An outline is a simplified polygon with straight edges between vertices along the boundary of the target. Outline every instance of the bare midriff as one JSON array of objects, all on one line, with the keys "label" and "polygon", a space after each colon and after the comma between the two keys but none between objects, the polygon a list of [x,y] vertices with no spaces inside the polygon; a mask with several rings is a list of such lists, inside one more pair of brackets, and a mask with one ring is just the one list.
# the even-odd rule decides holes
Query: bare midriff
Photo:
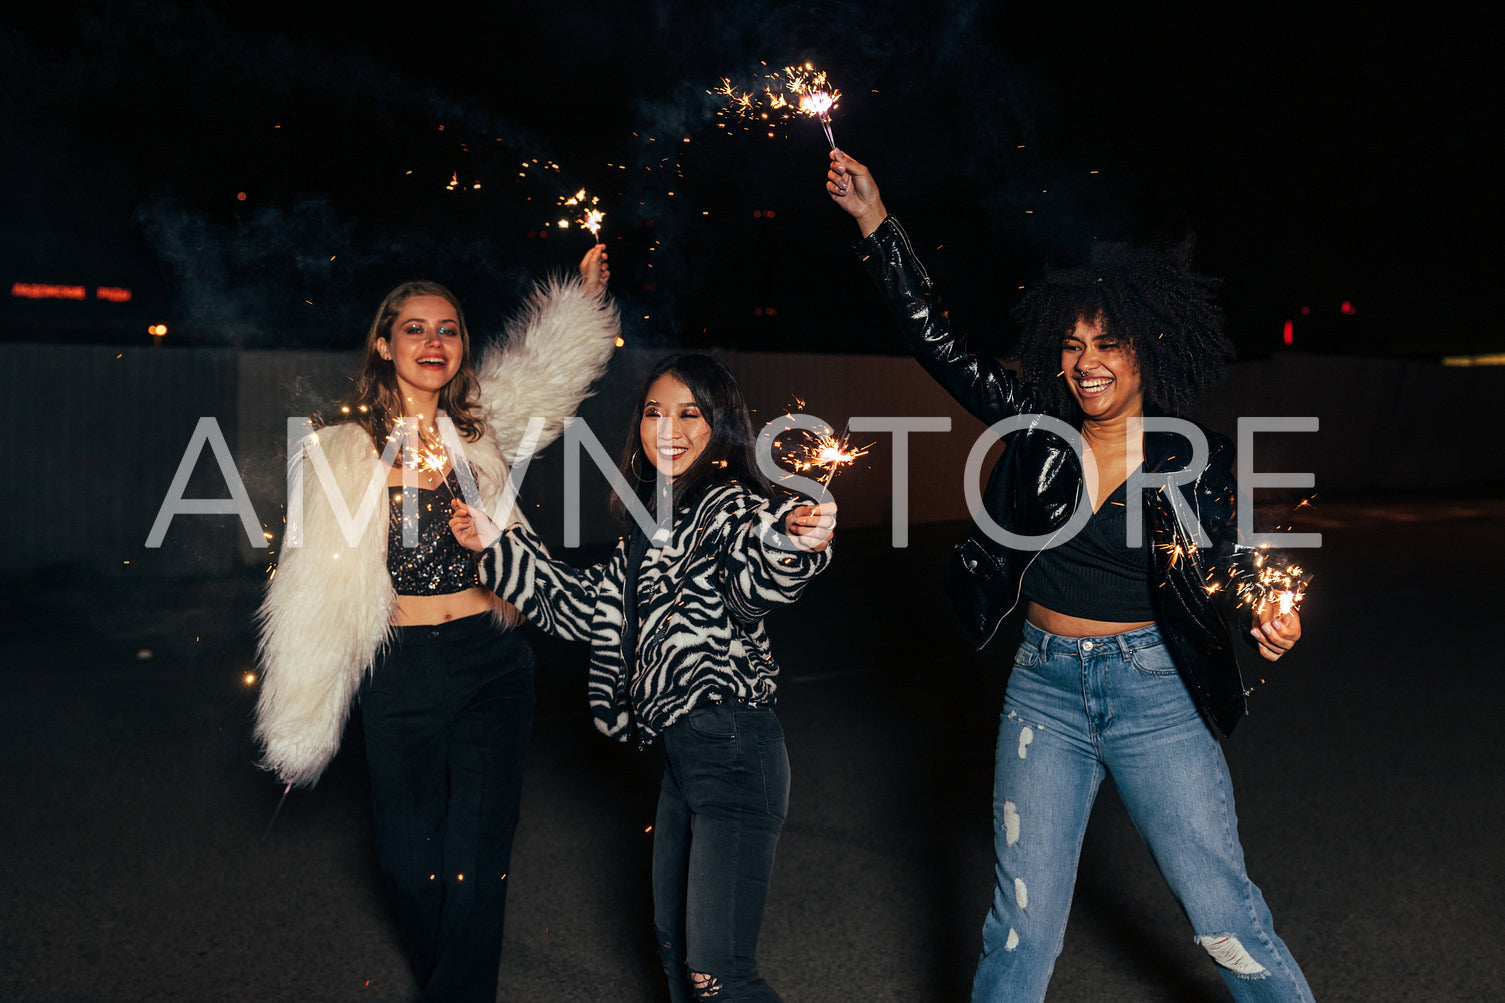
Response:
[{"label": "bare midriff", "polygon": [[1065,637],[1091,637],[1118,634],[1152,625],[1156,621],[1128,622],[1102,621],[1062,614],[1030,601],[1027,610],[1027,619],[1034,626],[1049,633]]},{"label": "bare midriff", "polygon": [[410,626],[433,625],[494,610],[508,623],[514,623],[522,618],[516,608],[486,589],[478,586],[461,592],[439,595],[398,595],[390,622],[396,626]]},{"label": "bare midriff", "polygon": [[[474,615],[493,611],[508,624],[516,624],[524,618],[515,607],[484,587],[477,586],[460,592],[435,595],[398,595],[389,622],[395,626],[418,626],[435,625]],[[441,484],[449,469],[447,465],[443,471],[407,471],[407,483],[431,490]],[[404,485],[404,471],[394,466],[389,472],[388,487],[399,487]]]}]

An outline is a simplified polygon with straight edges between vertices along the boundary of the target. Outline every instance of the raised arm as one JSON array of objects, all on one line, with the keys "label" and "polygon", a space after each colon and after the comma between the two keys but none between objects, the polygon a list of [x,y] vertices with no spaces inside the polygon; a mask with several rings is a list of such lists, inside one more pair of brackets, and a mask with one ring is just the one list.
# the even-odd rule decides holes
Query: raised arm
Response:
[{"label": "raised arm", "polygon": [[609,273],[603,244],[595,246],[582,259],[579,278],[550,278],[540,282],[508,326],[505,341],[482,352],[477,364],[481,401],[491,428],[508,463],[516,462],[530,417],[545,418],[543,435],[534,448],[539,450],[558,437],[567,418],[573,415],[603,374],[621,333],[618,309],[604,290]]},{"label": "raised arm", "polygon": [[970,413],[989,424],[1011,415],[1035,410],[1013,373],[993,356],[970,352],[963,337],[953,332],[943,303],[898,220],[887,212],[869,169],[841,151],[832,151],[826,186],[833,201],[856,220],[862,237],[855,248],[893,315],[908,347],[926,371]]}]

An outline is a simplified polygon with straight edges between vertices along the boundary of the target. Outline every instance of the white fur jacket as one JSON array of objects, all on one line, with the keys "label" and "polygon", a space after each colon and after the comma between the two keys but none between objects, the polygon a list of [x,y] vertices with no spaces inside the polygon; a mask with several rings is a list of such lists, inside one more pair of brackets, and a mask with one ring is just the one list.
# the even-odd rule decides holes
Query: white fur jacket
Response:
[{"label": "white fur jacket", "polygon": [[[292,786],[313,785],[336,753],[353,698],[389,638],[395,595],[387,568],[387,470],[365,429],[349,423],[325,427],[302,441],[289,458],[290,485],[301,481],[303,519],[289,522],[278,564],[258,613],[261,684],[254,735],[263,753],[261,765]],[[476,367],[486,433],[462,448],[488,512],[494,512],[505,485],[509,462],[517,462],[530,416],[541,416],[546,422],[535,451],[552,442],[606,368],[620,329],[618,313],[607,297],[587,297],[577,278],[541,282],[508,327],[506,340],[480,353]],[[337,513],[322,483],[329,473],[343,496],[346,513]],[[288,547],[288,539],[301,535],[301,545]]]}]

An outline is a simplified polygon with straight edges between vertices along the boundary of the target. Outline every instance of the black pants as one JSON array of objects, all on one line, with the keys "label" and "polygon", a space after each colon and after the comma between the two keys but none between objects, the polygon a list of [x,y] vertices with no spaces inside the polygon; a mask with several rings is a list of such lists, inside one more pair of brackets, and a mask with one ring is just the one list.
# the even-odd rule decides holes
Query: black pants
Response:
[{"label": "black pants", "polygon": [[405,627],[360,691],[378,856],[425,1000],[495,1002],[509,865],[534,702],[534,657],[526,641],[517,631],[503,632],[488,613],[433,626]]},{"label": "black pants", "polygon": [[654,829],[653,882],[656,933],[673,1003],[710,999],[727,1003],[778,1003],[780,998],[758,973],[755,955],[777,844],[788,806],[790,773],[782,729],[773,711],[730,702],[697,707],[662,733],[666,762]]}]

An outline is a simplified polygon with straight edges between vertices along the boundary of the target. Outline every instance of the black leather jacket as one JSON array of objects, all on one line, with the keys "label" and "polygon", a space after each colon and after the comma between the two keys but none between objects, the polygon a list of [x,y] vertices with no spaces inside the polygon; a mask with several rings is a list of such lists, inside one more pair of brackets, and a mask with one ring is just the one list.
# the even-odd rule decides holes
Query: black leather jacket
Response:
[{"label": "black leather jacket", "polygon": [[[1063,527],[1076,509],[1083,479],[1078,456],[1068,442],[1041,427],[1040,416],[1015,375],[991,356],[968,352],[964,340],[952,332],[946,311],[899,223],[891,216],[855,248],[886,299],[916,360],[965,408],[988,425],[1016,415],[1026,415],[1025,426],[1006,437],[1007,447],[991,473],[983,498],[985,512],[1001,528],[1024,536],[1046,536]],[[1143,493],[1143,513],[1149,532],[1153,599],[1161,631],[1181,675],[1205,720],[1219,738],[1228,735],[1245,712],[1245,690],[1233,651],[1226,613],[1206,584],[1232,561],[1236,543],[1234,449],[1229,438],[1203,428],[1210,455],[1201,475],[1178,488],[1207,538],[1202,547],[1193,546],[1194,527],[1181,525],[1165,488]],[[947,576],[947,594],[969,640],[980,650],[992,638],[1003,618],[1019,604],[1022,575],[1037,551],[1011,549],[976,526],[956,549]],[[1146,431],[1144,442],[1145,475],[1184,469],[1192,451],[1186,437],[1170,432]]]}]

